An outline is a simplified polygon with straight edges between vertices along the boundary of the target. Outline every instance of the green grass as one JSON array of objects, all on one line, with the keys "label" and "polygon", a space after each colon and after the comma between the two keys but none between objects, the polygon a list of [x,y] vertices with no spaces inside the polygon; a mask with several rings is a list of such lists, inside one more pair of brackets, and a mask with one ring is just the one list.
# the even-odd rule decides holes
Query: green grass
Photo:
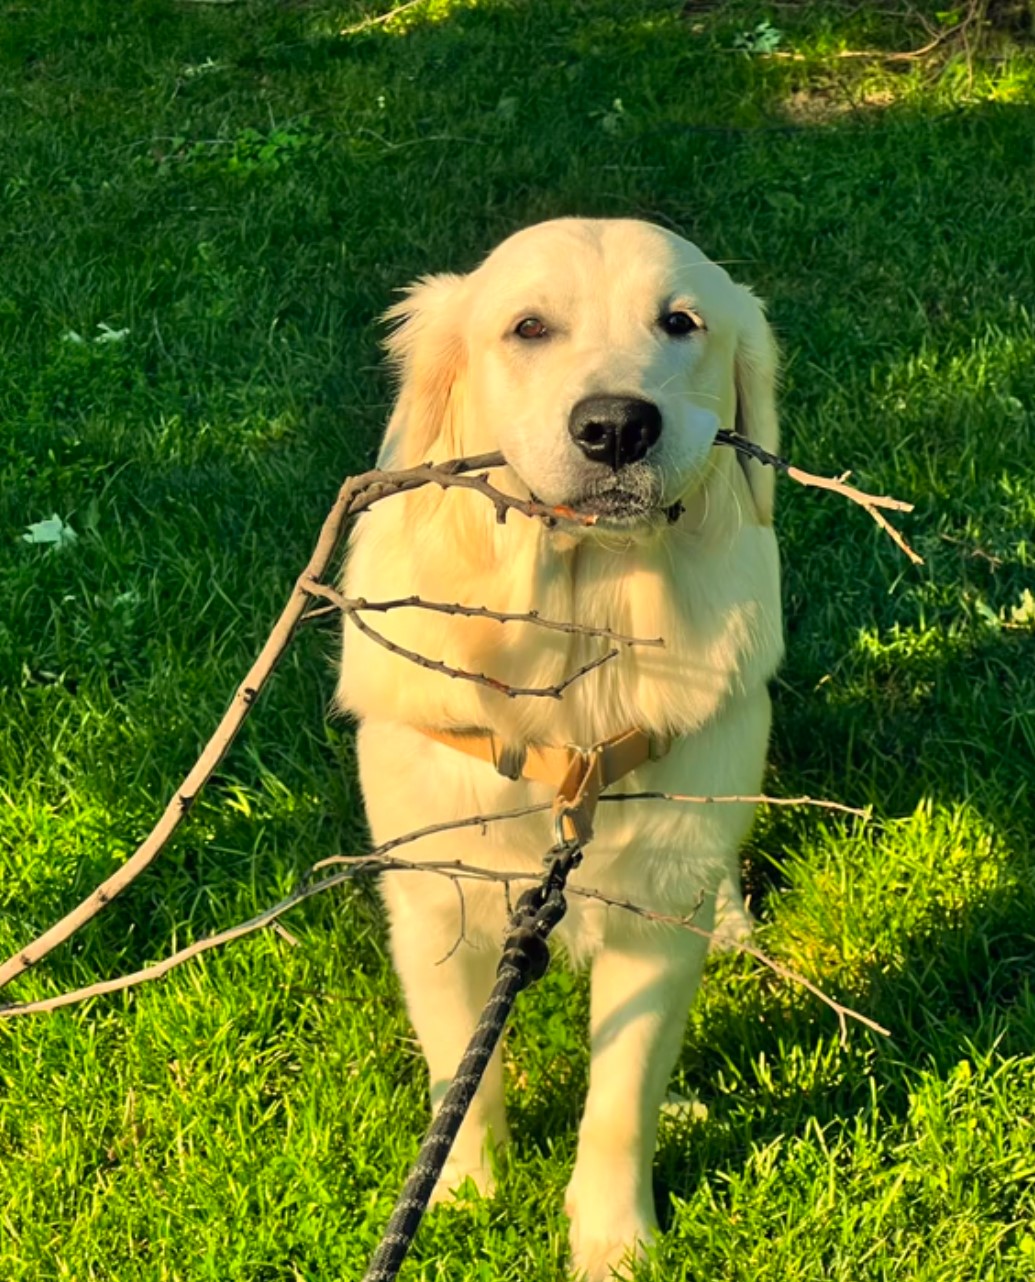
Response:
[{"label": "green grass", "polygon": [[[931,38],[912,5],[678,3],[674,0],[431,0],[390,24],[336,34],[386,4],[1,1],[0,42],[0,952],[11,952],[79,899],[134,848],[196,755],[280,608],[341,478],[370,461],[389,400],[376,320],[399,286],[427,269],[465,269],[516,226],[564,212],[648,217],[680,229],[767,297],[784,352],[785,448],[802,467],[853,470],[865,485],[915,500],[907,531],[928,562],[912,570],[860,511],[785,484],[780,495],[790,653],[778,682],[770,787],[873,804],[883,820],[864,830],[814,810],[763,816],[746,853],[763,947],[891,1028],[890,1041],[856,1030],[842,1049],[831,1013],[742,960],[717,959],[692,1020],[676,1085],[698,1092],[708,1116],[663,1131],[656,1186],[668,1233],[639,1277],[763,1282],[1029,1279],[1035,1272],[1035,812],[1035,634],[1024,594],[1035,586],[1035,56],[1024,4],[986,4],[987,21],[912,63],[837,58],[839,50],[913,50]],[[131,994],[0,1026],[0,1280],[299,1282],[360,1276],[426,1119],[422,1068],[391,972],[374,893],[358,888],[308,903],[287,921],[298,942],[258,935]],[[9,994],[21,1000],[122,972],[275,900],[314,859],[365,842],[347,725],[326,721],[335,642],[329,629],[301,636],[187,828],[132,889]],[[427,1220],[405,1278],[559,1279],[565,1255],[562,1203],[585,1072],[583,983],[558,966],[522,1007],[508,1043],[516,1143],[497,1200]],[[20,535],[55,513],[79,535],[66,547],[31,545]],[[775,29],[777,57],[737,47]],[[927,22],[952,22],[945,3],[922,3]]]}]

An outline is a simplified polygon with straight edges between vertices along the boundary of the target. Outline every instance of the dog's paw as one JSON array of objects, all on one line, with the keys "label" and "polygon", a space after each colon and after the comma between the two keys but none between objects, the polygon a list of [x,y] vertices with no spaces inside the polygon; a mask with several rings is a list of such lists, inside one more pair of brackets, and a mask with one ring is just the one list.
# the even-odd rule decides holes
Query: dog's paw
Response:
[{"label": "dog's paw", "polygon": [[650,1220],[637,1216],[615,1218],[607,1214],[606,1206],[601,1206],[589,1219],[569,1205],[571,1256],[571,1274],[581,1282],[613,1282],[616,1278],[628,1282],[636,1261],[643,1258],[646,1246],[653,1237],[656,1227]]},{"label": "dog's paw", "polygon": [[500,1152],[487,1144],[480,1154],[468,1160],[454,1154],[449,1157],[437,1182],[429,1203],[430,1206],[443,1205],[462,1206],[480,1198],[491,1198],[496,1192]]},{"label": "dog's paw", "polygon": [[584,1244],[577,1249],[572,1246],[571,1273],[580,1282],[630,1282],[635,1262],[644,1256],[646,1244],[636,1239],[632,1244],[622,1241],[596,1242]]},{"label": "dog's paw", "polygon": [[437,1182],[429,1201],[431,1207],[442,1205],[457,1207],[461,1207],[480,1198],[490,1198],[496,1193],[496,1179],[491,1171],[451,1171],[447,1168]]},{"label": "dog's paw", "polygon": [[748,943],[754,932],[755,920],[745,902],[739,897],[725,899],[720,896],[716,911],[716,922],[711,938],[709,952],[715,954],[734,950],[738,945]]}]

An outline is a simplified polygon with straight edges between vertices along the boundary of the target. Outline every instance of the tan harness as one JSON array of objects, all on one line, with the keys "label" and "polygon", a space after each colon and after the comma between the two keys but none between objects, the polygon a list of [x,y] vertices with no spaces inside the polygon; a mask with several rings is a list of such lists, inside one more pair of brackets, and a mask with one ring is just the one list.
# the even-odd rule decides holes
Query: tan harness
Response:
[{"label": "tan harness", "polygon": [[649,735],[640,729],[630,729],[586,749],[575,746],[530,745],[517,747],[506,744],[489,730],[458,731],[423,729],[425,736],[494,766],[500,774],[513,780],[523,778],[550,785],[555,791],[553,813],[559,839],[585,844],[593,835],[593,819],[600,792],[649,760],[660,760],[670,749],[671,739]]}]

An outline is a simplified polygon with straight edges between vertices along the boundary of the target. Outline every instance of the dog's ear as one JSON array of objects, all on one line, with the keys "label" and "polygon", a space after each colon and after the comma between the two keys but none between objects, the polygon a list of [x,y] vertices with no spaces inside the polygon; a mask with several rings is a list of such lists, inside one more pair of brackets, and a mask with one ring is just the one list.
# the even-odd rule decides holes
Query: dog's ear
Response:
[{"label": "dog's ear", "polygon": [[[776,396],[777,347],[761,303],[747,287],[739,287],[743,292],[742,305],[739,310],[739,324],[734,369],[736,400],[735,431],[772,453],[778,450],[779,436]],[[775,475],[772,467],[738,454],[738,459],[745,473],[760,523],[769,525],[773,518]]]},{"label": "dog's ear", "polygon": [[393,468],[416,466],[434,457],[439,462],[462,453],[458,393],[466,361],[465,346],[459,322],[459,306],[466,278],[451,273],[424,277],[407,289],[404,299],[387,310],[383,319],[396,326],[384,342],[399,381],[398,398],[378,456],[378,467]]}]

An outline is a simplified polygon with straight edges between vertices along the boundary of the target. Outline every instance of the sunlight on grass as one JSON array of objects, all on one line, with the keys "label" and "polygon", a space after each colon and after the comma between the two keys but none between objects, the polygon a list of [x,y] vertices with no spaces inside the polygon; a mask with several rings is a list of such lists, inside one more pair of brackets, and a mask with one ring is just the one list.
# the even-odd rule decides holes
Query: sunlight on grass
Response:
[{"label": "sunlight on grass", "polygon": [[[783,354],[783,447],[793,461],[917,503],[903,527],[927,562],[913,569],[861,512],[782,482],[778,501],[789,653],[775,686],[771,790],[873,806],[869,826],[806,809],[762,814],[744,855],[762,946],[892,1030],[888,1040],[851,1025],[844,1047],[832,1011],[743,956],[713,956],[673,1087],[703,1107],[664,1122],[655,1178],[666,1231],[636,1281],[1028,1282],[1035,1271],[1034,1111],[1035,729],[1035,357],[1032,256],[1035,59],[1028,26],[991,25],[976,42],[905,63],[835,54],[918,49],[946,4],[797,4],[427,0],[345,38],[339,32],[394,8],[384,3],[135,4],[102,8],[48,0],[8,7],[0,27],[0,135],[5,147],[0,399],[0,948],[13,950],[77,900],[133,848],[186,773],[278,613],[342,479],[370,463],[392,399],[377,319],[402,285],[427,271],[465,271],[518,225],[563,214],[647,217],[685,233],[766,299]],[[279,1282],[360,1276],[427,1118],[424,1071],[394,976],[375,890],[358,884],[310,901],[286,920],[291,939],[266,932],[195,961],[159,983],[45,1018],[0,1023],[0,1276],[4,1282]],[[336,642],[331,628],[302,632],[176,844],[84,932],[11,988],[15,1000],[133,969],[277,899],[321,856],[366,849],[350,726],[328,717]],[[408,1269],[414,1278],[556,1280],[566,1267],[564,1200],[585,1086],[588,979],[559,963],[521,1004],[506,1044],[506,1085],[516,1125],[498,1199],[428,1218]]]},{"label": "sunlight on grass", "polygon": [[368,31],[375,31],[392,36],[403,36],[417,28],[444,22],[458,13],[475,9],[488,9],[493,7],[494,0],[419,0],[409,3],[403,2],[371,8],[365,4],[360,12],[355,6],[332,19],[325,19],[314,28],[323,34],[348,36]]},{"label": "sunlight on grass", "polygon": [[1013,878],[1009,870],[1013,859],[1009,846],[976,806],[960,806],[949,812],[929,798],[909,818],[889,819],[848,839],[830,833],[810,844],[806,858],[799,852],[785,851],[782,866],[794,889],[781,900],[771,935],[789,961],[810,974],[836,977],[854,988],[872,970],[895,970],[926,937],[966,929],[968,914],[983,912],[996,894],[1011,889]]}]

